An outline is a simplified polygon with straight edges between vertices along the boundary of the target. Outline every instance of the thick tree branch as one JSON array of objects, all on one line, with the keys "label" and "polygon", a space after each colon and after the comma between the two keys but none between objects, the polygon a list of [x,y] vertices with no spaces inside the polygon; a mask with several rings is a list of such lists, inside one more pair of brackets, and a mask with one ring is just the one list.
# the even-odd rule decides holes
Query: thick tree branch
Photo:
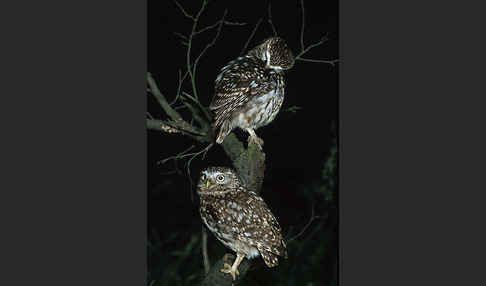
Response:
[{"label": "thick tree branch", "polygon": [[146,121],[148,129],[152,130],[161,131],[168,133],[180,133],[191,137],[201,142],[206,142],[207,137],[205,139],[206,134],[200,133],[196,130],[190,125],[189,125],[184,121],[166,121],[154,119],[147,119]]},{"label": "thick tree branch", "polygon": [[160,91],[155,81],[150,73],[147,73],[147,81],[150,88],[151,94],[155,97],[159,104],[161,106],[168,116],[174,120],[178,120],[182,119],[182,118],[179,113],[172,108],[167,101],[165,97]]}]

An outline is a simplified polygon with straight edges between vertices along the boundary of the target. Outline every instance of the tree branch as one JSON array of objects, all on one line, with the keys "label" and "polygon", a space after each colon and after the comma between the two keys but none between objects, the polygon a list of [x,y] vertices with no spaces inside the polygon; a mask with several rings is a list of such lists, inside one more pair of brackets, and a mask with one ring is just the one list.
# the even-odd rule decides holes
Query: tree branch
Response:
[{"label": "tree branch", "polygon": [[151,74],[152,73],[147,73],[147,81],[150,88],[151,94],[155,97],[159,104],[163,109],[169,117],[176,121],[182,119],[182,118],[179,113],[172,108],[167,101],[165,97],[160,91]]},{"label": "tree branch", "polygon": [[240,56],[242,56],[246,50],[250,42],[257,30],[262,21],[262,18],[260,18],[257,22],[249,37],[246,42],[243,48],[240,53]]},{"label": "tree branch", "polygon": [[331,64],[329,65],[335,66],[335,64],[339,61],[338,59],[332,60],[321,60],[307,59],[299,57],[298,60],[301,61],[309,62],[324,63]]},{"label": "tree branch", "polygon": [[305,20],[305,15],[304,2],[303,0],[299,1],[301,2],[302,18],[301,33],[300,37],[301,49],[303,51],[305,50],[304,39]]},{"label": "tree branch", "polygon": [[183,7],[176,1],[173,2],[179,7],[179,8],[184,15],[188,18],[193,20],[194,22],[196,19],[196,18],[185,11]]},{"label": "tree branch", "polygon": [[305,19],[305,14],[304,1],[302,0],[299,2],[301,3],[302,19],[301,29],[300,40],[301,50],[297,56],[295,58],[296,61],[312,62],[319,63],[324,63],[331,64],[334,68],[335,64],[339,61],[337,59],[333,60],[325,60],[307,59],[301,57],[313,48],[319,46],[323,44],[329,40],[327,36],[328,35],[323,36],[319,41],[315,43],[310,45],[306,48],[304,42]]},{"label": "tree branch", "polygon": [[277,36],[277,32],[273,23],[271,9],[271,2],[269,2],[268,9],[268,21],[273,31],[274,36]]},{"label": "tree branch", "polygon": [[180,133],[192,137],[198,141],[202,140],[201,136],[205,136],[206,134],[200,133],[195,130],[189,125],[183,121],[171,121],[169,122],[161,120],[153,119],[147,119],[146,122],[147,128],[151,130],[162,131],[168,133]]},{"label": "tree branch", "polygon": [[288,243],[294,240],[303,234],[311,224],[314,220],[319,218],[321,217],[317,216],[314,215],[315,209],[314,203],[312,203],[311,210],[311,215],[308,222],[307,223],[299,233],[291,238],[287,239],[287,243]]}]

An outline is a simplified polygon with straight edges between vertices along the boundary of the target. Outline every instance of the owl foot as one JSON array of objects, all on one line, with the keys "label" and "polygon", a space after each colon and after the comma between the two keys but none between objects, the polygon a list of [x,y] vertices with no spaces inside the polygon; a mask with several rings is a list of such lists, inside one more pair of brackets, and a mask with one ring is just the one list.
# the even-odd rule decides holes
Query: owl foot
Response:
[{"label": "owl foot", "polygon": [[223,265],[223,269],[220,270],[221,272],[231,274],[233,280],[236,280],[236,276],[239,275],[239,271],[236,269],[232,270],[234,269],[229,264],[225,263]]},{"label": "owl foot", "polygon": [[244,254],[238,253],[237,252],[237,256],[232,266],[231,267],[228,263],[224,262],[223,267],[224,268],[220,270],[221,272],[231,274],[234,282],[236,280],[236,276],[239,275],[238,267],[241,262],[245,256]]},{"label": "owl foot", "polygon": [[253,143],[257,145],[259,149],[260,150],[264,149],[263,148],[264,141],[260,138],[255,135],[254,136],[250,135],[248,138],[248,145],[252,144]]},{"label": "owl foot", "polygon": [[249,133],[250,136],[248,138],[248,145],[250,145],[252,143],[256,144],[258,146],[259,150],[262,150],[262,145],[263,147],[264,141],[260,138],[258,137],[253,129],[249,128],[245,130]]}]

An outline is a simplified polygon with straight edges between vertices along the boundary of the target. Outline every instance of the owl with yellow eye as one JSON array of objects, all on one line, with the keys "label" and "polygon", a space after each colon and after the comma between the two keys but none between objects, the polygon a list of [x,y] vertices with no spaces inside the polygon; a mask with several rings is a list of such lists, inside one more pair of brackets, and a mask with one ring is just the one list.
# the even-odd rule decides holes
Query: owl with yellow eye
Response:
[{"label": "owl with yellow eye", "polygon": [[204,224],[216,237],[222,243],[227,247],[236,252],[237,257],[233,265],[225,264],[222,272],[230,274],[234,281],[239,274],[238,267],[244,258],[250,259],[261,256],[268,267],[278,266],[278,256],[287,257],[287,252],[280,226],[273,214],[261,197],[254,192],[247,190],[242,184],[235,171],[225,167],[209,167],[201,172],[197,188],[197,192],[200,198],[200,213]]}]

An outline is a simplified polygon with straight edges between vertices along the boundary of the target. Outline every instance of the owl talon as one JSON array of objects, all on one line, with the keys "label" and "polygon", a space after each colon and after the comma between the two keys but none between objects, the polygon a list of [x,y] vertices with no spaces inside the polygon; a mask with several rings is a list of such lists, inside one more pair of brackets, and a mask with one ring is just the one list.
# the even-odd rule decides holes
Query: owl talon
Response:
[{"label": "owl talon", "polygon": [[260,138],[255,135],[256,136],[251,136],[253,135],[249,136],[248,140],[248,144],[249,144],[253,143],[257,145],[260,150],[262,150],[263,149],[264,141]]},{"label": "owl talon", "polygon": [[240,274],[239,273],[238,269],[234,269],[234,272],[232,266],[226,263],[223,264],[223,269],[220,270],[221,272],[231,274],[233,280],[236,280],[236,276]]}]

